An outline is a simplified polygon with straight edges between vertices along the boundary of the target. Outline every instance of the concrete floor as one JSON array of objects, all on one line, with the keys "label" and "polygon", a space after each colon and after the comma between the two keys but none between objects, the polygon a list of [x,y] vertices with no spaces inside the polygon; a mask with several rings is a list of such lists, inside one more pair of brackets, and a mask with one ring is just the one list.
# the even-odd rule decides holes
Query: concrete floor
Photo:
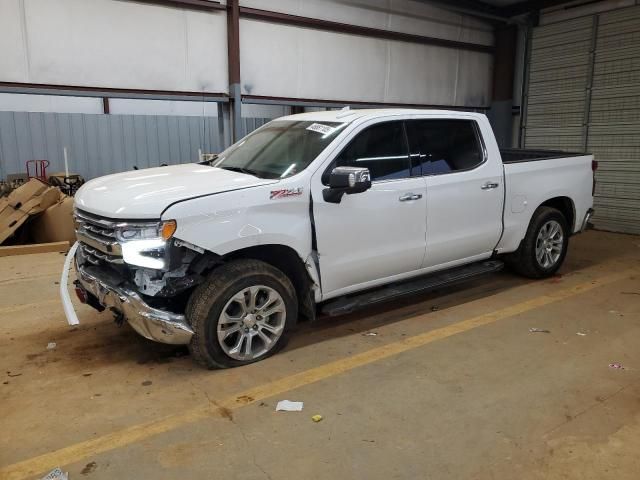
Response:
[{"label": "concrete floor", "polygon": [[[117,328],[109,317],[81,305],[79,329],[66,325],[57,296],[57,283],[64,256],[53,253],[0,259],[0,358],[3,378],[0,387],[0,479],[38,478],[57,465],[69,471],[71,479],[189,478],[276,479],[392,478],[451,479],[638,479],[640,467],[640,237],[590,232],[572,239],[569,255],[560,275],[549,280],[533,282],[502,272],[466,285],[301,327],[286,351],[268,360],[238,369],[210,372],[193,365],[185,350],[145,341],[127,327]],[[274,412],[279,399],[305,401],[302,413]],[[531,327],[546,329],[551,333],[529,333]],[[315,413],[325,417],[317,424],[310,419]],[[56,349],[47,350],[48,342],[57,342]],[[625,369],[609,368],[614,361]]]}]

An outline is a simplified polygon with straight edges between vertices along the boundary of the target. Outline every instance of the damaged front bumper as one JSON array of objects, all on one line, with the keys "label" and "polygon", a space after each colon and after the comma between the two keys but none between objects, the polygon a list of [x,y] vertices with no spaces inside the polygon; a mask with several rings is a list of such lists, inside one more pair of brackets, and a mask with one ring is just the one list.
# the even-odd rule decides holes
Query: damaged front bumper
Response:
[{"label": "damaged front bumper", "polygon": [[[194,332],[187,323],[184,315],[157,309],[147,304],[136,291],[121,285],[116,285],[100,272],[100,268],[89,266],[80,266],[76,265],[77,276],[76,289],[80,289],[79,297],[84,296],[85,301],[90,298],[87,293],[91,295],[99,305],[121,316],[141,335],[148,339],[167,344],[188,344]],[[70,306],[65,304],[71,300],[63,295],[63,303],[66,313]],[[67,315],[69,323],[73,324],[72,319]]]}]

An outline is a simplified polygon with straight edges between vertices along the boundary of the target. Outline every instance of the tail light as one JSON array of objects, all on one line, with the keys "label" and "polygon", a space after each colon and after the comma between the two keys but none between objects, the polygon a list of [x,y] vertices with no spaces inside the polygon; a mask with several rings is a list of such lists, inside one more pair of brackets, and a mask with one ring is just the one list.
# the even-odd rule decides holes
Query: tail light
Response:
[{"label": "tail light", "polygon": [[598,167],[598,163],[596,160],[592,160],[591,166],[593,174],[592,192],[592,196],[596,195],[595,194],[596,182],[595,173]]},{"label": "tail light", "polygon": [[598,168],[598,162],[596,160],[592,160],[591,165],[592,171],[595,172]]}]

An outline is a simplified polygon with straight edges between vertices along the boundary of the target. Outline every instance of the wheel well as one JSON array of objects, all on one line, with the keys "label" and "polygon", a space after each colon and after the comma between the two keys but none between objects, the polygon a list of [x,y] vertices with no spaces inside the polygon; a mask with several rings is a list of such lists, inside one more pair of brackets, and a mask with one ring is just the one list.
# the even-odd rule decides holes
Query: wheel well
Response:
[{"label": "wheel well", "polygon": [[545,206],[554,208],[560,211],[565,217],[568,223],[570,230],[570,234],[572,234],[574,230],[575,226],[575,208],[572,200],[568,197],[555,197],[544,202],[539,206]]},{"label": "wheel well", "polygon": [[304,263],[295,250],[285,245],[261,245],[247,248],[235,251],[224,256],[222,261],[228,261],[243,258],[249,258],[263,261],[282,271],[291,281],[296,291],[299,307],[299,312],[308,319],[313,319],[315,316],[315,303],[313,293],[311,287],[313,283],[305,267]]}]

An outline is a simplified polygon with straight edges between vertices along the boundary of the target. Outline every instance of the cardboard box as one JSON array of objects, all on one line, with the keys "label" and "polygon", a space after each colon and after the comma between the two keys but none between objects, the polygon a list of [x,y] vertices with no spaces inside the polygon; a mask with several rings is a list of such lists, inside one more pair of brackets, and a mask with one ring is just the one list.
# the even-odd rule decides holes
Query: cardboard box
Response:
[{"label": "cardboard box", "polygon": [[41,214],[32,220],[28,226],[31,238],[38,243],[44,243],[68,241],[71,246],[76,241],[73,214],[73,209],[74,201],[72,197],[63,195],[60,201],[49,207]]},{"label": "cardboard box", "polygon": [[0,199],[0,244],[16,232],[16,230],[26,222],[29,217],[45,211],[46,209],[60,200],[61,193],[57,188],[51,187],[47,184],[36,179],[32,179],[25,184],[16,189],[7,197]]}]

